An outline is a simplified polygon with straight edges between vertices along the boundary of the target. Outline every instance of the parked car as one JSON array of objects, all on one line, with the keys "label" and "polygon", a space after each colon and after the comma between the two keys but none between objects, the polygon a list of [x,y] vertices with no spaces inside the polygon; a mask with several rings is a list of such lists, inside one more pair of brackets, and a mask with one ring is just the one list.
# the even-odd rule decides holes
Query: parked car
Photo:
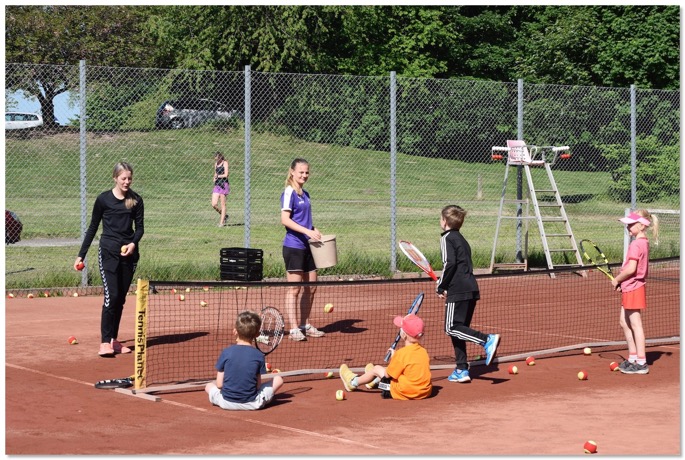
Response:
[{"label": "parked car", "polygon": [[208,99],[180,99],[166,101],[162,103],[157,112],[155,124],[157,128],[167,128],[178,129],[195,127],[211,120],[222,119],[229,119],[236,116],[240,116],[239,112],[235,110],[230,110],[224,105],[218,102]]},{"label": "parked car", "polygon": [[11,244],[20,241],[21,233],[23,229],[23,225],[16,214],[12,211],[6,210],[5,213],[6,222],[5,225],[5,236],[6,244]]},{"label": "parked car", "polygon": [[5,129],[9,130],[26,129],[38,127],[43,125],[43,120],[41,114],[18,112],[5,112]]}]

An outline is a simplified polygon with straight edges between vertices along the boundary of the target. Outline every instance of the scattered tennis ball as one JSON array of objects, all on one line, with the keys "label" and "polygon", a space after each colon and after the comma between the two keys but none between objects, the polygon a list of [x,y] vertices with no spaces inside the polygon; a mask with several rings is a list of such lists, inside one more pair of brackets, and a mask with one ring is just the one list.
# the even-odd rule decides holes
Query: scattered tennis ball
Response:
[{"label": "scattered tennis ball", "polygon": [[578,372],[577,376],[579,380],[587,380],[588,378],[588,374],[586,371],[582,370],[579,372]]},{"label": "scattered tennis ball", "polygon": [[480,355],[478,355],[474,357],[474,361],[478,361],[482,359],[482,356]]},{"label": "scattered tennis ball", "polygon": [[202,301],[200,303],[201,308],[202,307],[207,307],[208,304],[206,303],[208,302]]},{"label": "scattered tennis ball", "polygon": [[72,345],[78,344],[78,341],[76,337],[74,336],[70,336],[68,339],[68,343]]},{"label": "scattered tennis ball", "polygon": [[191,290],[189,287],[185,289],[186,294],[187,293],[191,292]]},{"label": "scattered tennis ball", "polygon": [[274,369],[270,372],[275,374],[277,373],[280,373],[281,372],[280,369]]},{"label": "scattered tennis ball", "polygon": [[518,369],[516,365],[510,365],[508,369],[509,374],[518,374]]},{"label": "scattered tennis ball", "polygon": [[208,286],[204,286],[203,289],[206,293],[207,292],[209,291],[209,287]]},{"label": "scattered tennis ball", "polygon": [[78,292],[74,292],[72,296],[74,297],[78,297],[79,296]]},{"label": "scattered tennis ball", "polygon": [[535,362],[535,358],[531,356],[531,357],[526,358],[526,363],[528,366],[532,366],[536,364]]},{"label": "scattered tennis ball", "polygon": [[587,454],[593,454],[597,452],[598,447],[596,442],[591,440],[589,440],[585,442],[584,447],[584,452]]},{"label": "scattered tennis ball", "polygon": [[172,288],[171,291],[172,294],[176,294],[176,292],[177,292],[175,288]]},{"label": "scattered tennis ball", "polygon": [[272,370],[272,367],[270,363],[268,362],[266,362],[265,365],[266,370],[269,372]]},{"label": "scattered tennis ball", "polygon": [[333,378],[334,374],[332,371],[330,371],[325,374],[325,377],[331,379],[329,378]]},{"label": "scattered tennis ball", "polygon": [[27,298],[31,299],[35,297],[34,296],[32,293],[29,293],[27,296]]},{"label": "scattered tennis ball", "polygon": [[611,362],[609,366],[610,370],[613,371],[618,371],[619,369],[619,364],[616,362]]},{"label": "scattered tennis ball", "polygon": [[45,291],[44,293],[44,297],[48,298],[49,296],[50,298],[50,293],[49,291]]},{"label": "scattered tennis ball", "polygon": [[324,311],[325,313],[329,313],[333,312],[334,308],[332,303],[327,303],[324,307]]},{"label": "scattered tennis ball", "polygon": [[80,262],[76,265],[76,269],[79,271],[83,270],[85,266],[85,265],[82,261]]},{"label": "scattered tennis ball", "polygon": [[337,390],[335,395],[336,399],[336,400],[341,401],[345,399],[345,392],[342,390]]},{"label": "scattered tennis ball", "polygon": [[13,298],[16,296],[12,293],[9,293],[8,296],[8,298]]},{"label": "scattered tennis ball", "polygon": [[185,300],[185,296],[181,294],[181,295],[178,296],[178,300],[180,301],[184,301]]},{"label": "scattered tennis ball", "polygon": [[584,355],[588,355],[588,356],[592,354],[592,351],[590,347],[587,347],[583,349],[583,351]]}]

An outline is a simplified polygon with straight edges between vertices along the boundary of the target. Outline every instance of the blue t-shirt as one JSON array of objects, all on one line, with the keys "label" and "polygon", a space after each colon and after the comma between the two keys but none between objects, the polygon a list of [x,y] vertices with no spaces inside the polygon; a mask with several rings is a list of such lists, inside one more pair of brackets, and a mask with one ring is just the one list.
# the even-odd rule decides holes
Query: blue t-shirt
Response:
[{"label": "blue t-shirt", "polygon": [[217,371],[224,371],[224,378],[221,392],[224,399],[228,401],[239,403],[252,402],[255,398],[259,389],[257,385],[258,377],[265,365],[265,359],[263,353],[251,346],[245,345],[233,345],[223,350],[215,366]]},{"label": "blue t-shirt", "polygon": [[[292,220],[298,224],[308,229],[313,229],[311,206],[309,194],[306,190],[302,190],[302,196],[298,195],[291,186],[287,186],[281,196],[281,211],[290,211]],[[302,233],[294,231],[286,227],[286,233],[282,246],[299,249],[309,249],[308,237]]]}]

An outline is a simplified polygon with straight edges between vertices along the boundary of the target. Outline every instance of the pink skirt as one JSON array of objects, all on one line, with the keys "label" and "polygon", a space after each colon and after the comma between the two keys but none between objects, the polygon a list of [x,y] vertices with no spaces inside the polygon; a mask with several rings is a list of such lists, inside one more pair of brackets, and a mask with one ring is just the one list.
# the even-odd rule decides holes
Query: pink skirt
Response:
[{"label": "pink skirt", "polygon": [[222,185],[215,185],[213,189],[213,193],[215,194],[219,194],[228,195],[230,192],[230,184],[227,182]]}]

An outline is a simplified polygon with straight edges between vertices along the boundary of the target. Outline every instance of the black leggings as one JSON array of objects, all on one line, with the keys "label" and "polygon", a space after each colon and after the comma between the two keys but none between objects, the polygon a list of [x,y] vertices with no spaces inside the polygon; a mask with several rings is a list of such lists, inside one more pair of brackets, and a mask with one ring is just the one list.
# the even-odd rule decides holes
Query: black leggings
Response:
[{"label": "black leggings", "polygon": [[117,339],[127,293],[132,282],[137,264],[138,256],[137,252],[127,257],[122,257],[118,254],[113,254],[109,251],[100,247],[98,251],[98,256],[104,292],[104,301],[101,316],[101,343],[108,343],[113,339]]}]

